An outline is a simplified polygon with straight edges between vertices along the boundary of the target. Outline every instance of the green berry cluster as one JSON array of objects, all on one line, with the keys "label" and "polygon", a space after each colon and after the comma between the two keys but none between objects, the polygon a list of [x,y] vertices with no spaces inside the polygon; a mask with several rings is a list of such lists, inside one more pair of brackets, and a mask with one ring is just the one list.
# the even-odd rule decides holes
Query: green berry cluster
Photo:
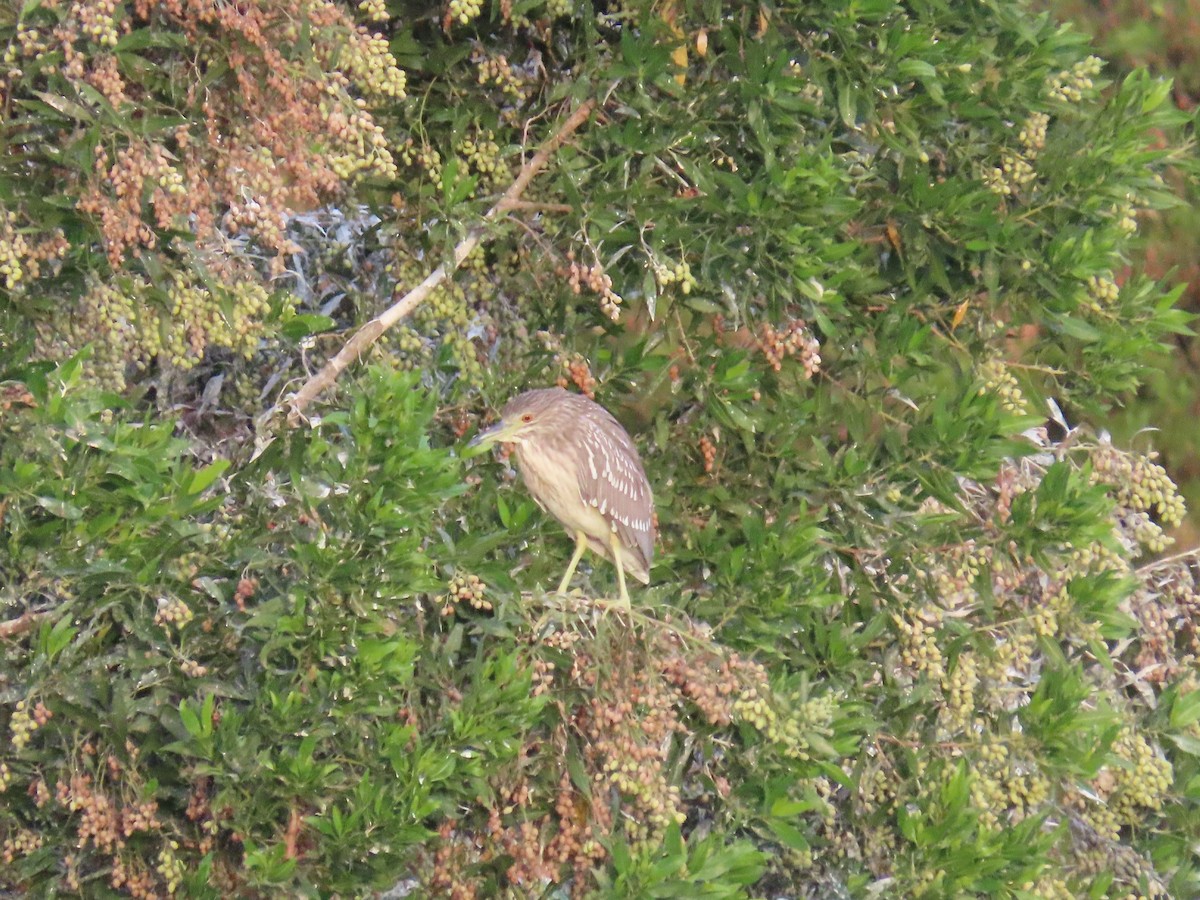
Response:
[{"label": "green berry cluster", "polygon": [[1129,512],[1121,518],[1122,531],[1131,537],[1134,542],[1150,554],[1161,554],[1174,543],[1174,539],[1170,536],[1144,512]]},{"label": "green berry cluster", "polygon": [[129,369],[144,370],[157,358],[184,371],[198,364],[209,347],[223,347],[248,358],[257,350],[270,304],[266,288],[256,281],[243,281],[224,287],[224,299],[202,284],[190,282],[178,273],[167,288],[168,308],[163,312],[151,298],[151,286],[140,276],[127,280],[123,289],[107,284],[96,284],[79,299],[75,314],[65,326],[59,323],[48,323],[39,331],[38,352],[47,358],[62,359],[89,343],[94,347],[88,370],[92,381],[116,391],[124,390]]},{"label": "green berry cluster", "polygon": [[174,598],[161,597],[157,599],[154,623],[168,630],[181,628],[194,618],[194,614],[188,605],[180,599]]},{"label": "green berry cluster", "polygon": [[23,73],[14,66],[19,58],[41,60],[54,44],[49,36],[35,27],[30,27],[27,23],[19,22],[16,29],[15,40],[9,43],[5,49],[2,57],[4,66],[9,67],[8,77],[11,79],[20,78]]},{"label": "green berry cluster", "polygon": [[1030,677],[1032,664],[1037,643],[1035,635],[1030,631],[1014,631],[996,643],[995,651],[987,672],[988,679],[999,684],[1003,684],[1013,680],[1027,681]]},{"label": "green berry cluster", "polygon": [[1116,840],[1122,827],[1139,825],[1144,819],[1146,810],[1160,810],[1173,783],[1173,770],[1171,764],[1138,732],[1127,726],[1120,733],[1112,748],[1112,752],[1121,762],[1103,767],[1092,780],[1090,787],[1101,803],[1088,802],[1085,818],[1103,836]]},{"label": "green berry cluster", "polygon": [[[892,619],[900,635],[901,661],[906,668],[925,675],[929,679],[940,683],[946,678],[945,661],[937,639],[937,628],[912,611],[903,614],[893,612]],[[936,618],[940,611],[932,610]]]},{"label": "green berry cluster", "polygon": [[1027,153],[1035,154],[1044,149],[1049,117],[1046,113],[1035,113],[1030,115],[1018,133],[1018,140]]},{"label": "green berry cluster", "polygon": [[1132,565],[1127,558],[1116,551],[1105,545],[1097,542],[1081,547],[1072,548],[1069,563],[1070,571],[1079,574],[1086,574],[1096,572],[1109,572],[1122,573],[1130,571]]},{"label": "green berry cluster", "polygon": [[453,614],[460,604],[466,604],[476,611],[491,611],[493,607],[492,603],[485,598],[486,586],[477,575],[455,575],[448,584],[447,594],[438,598],[438,602],[442,605],[442,615],[447,616]]},{"label": "green berry cluster", "polygon": [[1032,624],[1034,633],[1041,637],[1051,638],[1059,635],[1063,622],[1070,616],[1073,605],[1067,586],[1063,584],[1055,590],[1047,591],[1040,602],[1034,608],[1032,614]]},{"label": "green berry cluster", "polygon": [[1089,307],[1097,311],[1109,308],[1116,304],[1120,294],[1120,288],[1110,277],[1091,275],[1085,281]]},{"label": "green berry cluster", "polygon": [[[408,368],[423,368],[437,356],[439,347],[448,353],[451,363],[464,383],[475,385],[482,384],[483,370],[476,345],[470,334],[476,315],[469,305],[467,292],[458,280],[444,283],[431,292],[424,302],[413,313],[412,326],[397,330],[390,339],[397,350],[401,366]],[[400,296],[424,278],[424,269],[416,258],[405,253],[399,255],[385,266],[386,273],[397,280],[393,295]],[[486,260],[480,255],[479,264],[486,267]],[[480,278],[475,283],[482,284],[488,280]]]},{"label": "green berry cluster", "polygon": [[1045,87],[1046,94],[1050,99],[1070,103],[1079,103],[1083,98],[1085,93],[1090,92],[1094,87],[1094,78],[1103,70],[1103,61],[1097,57],[1091,56],[1075,64],[1071,69],[1058,72],[1047,79]]},{"label": "green berry cluster", "polygon": [[360,0],[357,9],[369,21],[378,23],[387,22],[389,19],[389,14],[387,9],[386,0]]},{"label": "green berry cluster", "polygon": [[144,279],[133,277],[124,291],[107,284],[96,284],[80,297],[74,314],[67,323],[45,323],[38,331],[37,353],[49,359],[64,359],[91,342],[94,351],[88,363],[89,378],[97,384],[114,391],[124,391],[127,371],[131,366],[143,371],[161,348],[161,320],[156,308],[146,305],[144,297],[150,287]]},{"label": "green berry cluster", "polygon": [[761,733],[787,757],[799,760],[810,760],[812,751],[810,736],[814,734],[827,735],[837,711],[837,702],[835,696],[829,695],[816,698],[809,697],[802,691],[781,696],[773,693],[765,686],[745,685],[733,701],[731,711],[734,720],[749,724]]},{"label": "green berry cluster", "polygon": [[1022,886],[1022,890],[1026,891],[1032,900],[1075,900],[1077,894],[1071,888],[1065,879],[1059,877],[1043,876],[1036,882],[1028,882]]},{"label": "green berry cluster", "polygon": [[424,324],[443,324],[453,329],[464,329],[470,324],[471,316],[465,292],[461,287],[454,286],[447,288],[438,288],[431,292],[419,313],[414,315],[415,320]]},{"label": "green berry cluster", "polygon": [[1136,198],[1132,193],[1127,195],[1126,200],[1113,206],[1109,211],[1109,215],[1117,220],[1118,228],[1127,235],[1132,235],[1138,231]]},{"label": "green berry cluster", "polygon": [[478,50],[473,59],[477,68],[477,81],[479,85],[497,88],[514,101],[521,101],[526,95],[523,80],[510,64],[505,55],[489,56]]},{"label": "green berry cluster", "polygon": [[401,100],[406,97],[406,75],[398,66],[385,36],[360,28],[354,39],[344,46],[337,62],[338,66],[366,96]]},{"label": "green berry cluster", "polygon": [[165,882],[168,895],[174,895],[182,885],[187,870],[182,860],[174,852],[179,849],[179,843],[173,839],[164,843],[157,857],[156,870]]},{"label": "green berry cluster", "polygon": [[260,283],[247,281],[228,286],[226,290],[230,305],[228,316],[219,297],[203,285],[189,282],[181,275],[177,275],[168,291],[170,318],[163,350],[172,364],[182,369],[189,369],[199,362],[209,345],[224,347],[249,359],[257,349],[262,329],[262,320],[270,311],[269,294]]},{"label": "green berry cluster", "polygon": [[960,654],[955,661],[953,669],[942,681],[942,687],[945,697],[941,711],[941,727],[947,733],[955,733],[969,729],[975,719],[976,701],[976,690],[981,680],[979,658],[974,652],[967,651]]},{"label": "green berry cluster", "polygon": [[450,20],[455,21],[462,25],[468,25],[482,13],[482,0],[450,0],[448,8],[448,16]]},{"label": "green berry cluster", "polygon": [[1050,798],[1050,781],[1033,763],[1014,762],[1006,752],[1000,761],[982,759],[972,772],[971,793],[972,806],[977,810],[981,827],[997,830],[1038,813]]},{"label": "green berry cluster", "polygon": [[392,332],[391,339],[395,344],[400,353],[409,358],[416,360],[426,360],[430,354],[429,345],[419,332],[407,325],[401,325]]},{"label": "green berry cluster", "polygon": [[409,138],[399,150],[399,158],[405,165],[418,167],[425,170],[430,180],[435,183],[440,183],[442,176],[442,159],[438,150],[424,143],[418,147],[413,139]]},{"label": "green berry cluster", "polygon": [[494,133],[490,130],[479,132],[475,137],[462,140],[456,148],[457,155],[466,163],[469,170],[477,174],[482,185],[491,187],[508,180],[508,170],[503,160],[499,146],[496,142]]},{"label": "green berry cluster", "polygon": [[982,180],[991,191],[1002,196],[1015,196],[1036,179],[1036,171],[1028,157],[1012,150],[1004,150],[1001,154],[1000,164],[985,172]]},{"label": "green berry cluster", "polygon": [[79,31],[82,36],[102,48],[110,49],[116,46],[119,40],[119,32],[115,22],[116,0],[91,0],[91,2],[75,4],[73,8],[78,18]]},{"label": "green berry cluster", "polygon": [[17,287],[25,275],[24,262],[29,254],[29,248],[24,237],[16,228],[17,217],[14,212],[0,209],[0,276],[6,289],[11,290]]},{"label": "green berry cluster", "polygon": [[865,812],[869,814],[882,810],[893,810],[897,800],[897,780],[890,766],[886,768],[882,765],[875,765],[863,773],[859,780],[857,800]]},{"label": "green berry cluster", "polygon": [[943,608],[952,609],[974,601],[976,593],[973,586],[981,573],[990,570],[993,550],[990,546],[978,547],[974,540],[968,540],[940,554],[924,567],[932,577],[938,603]]},{"label": "green berry cluster", "polygon": [[680,261],[673,263],[664,263],[654,259],[651,264],[653,273],[659,288],[664,290],[669,288],[676,287],[685,295],[689,294],[699,284],[691,272],[690,265],[685,261]]},{"label": "green berry cluster", "polygon": [[18,752],[27,746],[33,733],[52,718],[52,714],[40,701],[32,710],[24,699],[16,703],[9,724],[11,735],[11,743],[13,751]]},{"label": "green berry cluster", "polygon": [[1102,443],[1092,450],[1093,481],[1113,486],[1116,503],[1129,510],[1154,514],[1163,525],[1169,528],[1177,527],[1182,523],[1186,510],[1184,500],[1163,467],[1154,462],[1157,453],[1142,455],[1121,452],[1110,444]]},{"label": "green berry cluster", "polygon": [[376,123],[363,98],[357,98],[351,103],[323,103],[321,107],[332,142],[327,157],[330,167],[340,179],[349,180],[370,177],[389,179],[396,177],[398,171],[382,126]]},{"label": "green berry cluster", "polygon": [[978,394],[994,393],[1000,403],[1002,409],[1020,415],[1029,413],[1028,404],[1016,378],[1011,372],[1006,362],[1001,357],[993,357],[978,364],[977,373],[982,383]]}]

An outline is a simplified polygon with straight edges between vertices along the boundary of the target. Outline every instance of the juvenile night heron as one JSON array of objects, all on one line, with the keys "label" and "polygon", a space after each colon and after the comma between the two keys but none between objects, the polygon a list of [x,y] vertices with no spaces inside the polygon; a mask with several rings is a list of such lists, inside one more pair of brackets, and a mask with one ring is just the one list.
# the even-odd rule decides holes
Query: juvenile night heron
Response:
[{"label": "juvenile night heron", "polygon": [[557,591],[564,593],[587,547],[616,564],[622,604],[629,605],[625,571],[648,585],[655,537],[652,493],[637,451],[627,432],[608,411],[586,397],[557,388],[529,390],[509,400],[498,423],[475,437],[469,446],[485,446],[500,442],[513,443],[524,482],[538,505],[551,514],[573,535],[577,546]]}]

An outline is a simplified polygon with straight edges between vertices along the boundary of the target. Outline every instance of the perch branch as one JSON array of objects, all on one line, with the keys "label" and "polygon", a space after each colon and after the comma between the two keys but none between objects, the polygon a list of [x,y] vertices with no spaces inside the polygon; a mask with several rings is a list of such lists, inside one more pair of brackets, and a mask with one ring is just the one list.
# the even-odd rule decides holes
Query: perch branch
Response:
[{"label": "perch branch", "polygon": [[31,612],[26,612],[18,618],[0,623],[0,639],[6,639],[15,637],[33,629],[41,619],[42,615]]},{"label": "perch branch", "polygon": [[513,182],[495,204],[485,214],[483,222],[472,228],[454,249],[453,263],[443,263],[433,270],[422,282],[394,304],[359,329],[334,356],[287,401],[289,407],[288,424],[293,427],[299,423],[311,402],[322,393],[388,329],[406,317],[456,270],[481,241],[488,223],[503,214],[522,205],[520,198],[535,176],[569,136],[588,119],[595,105],[595,100],[587,100],[567,119],[559,130],[541,146],[522,168]]}]

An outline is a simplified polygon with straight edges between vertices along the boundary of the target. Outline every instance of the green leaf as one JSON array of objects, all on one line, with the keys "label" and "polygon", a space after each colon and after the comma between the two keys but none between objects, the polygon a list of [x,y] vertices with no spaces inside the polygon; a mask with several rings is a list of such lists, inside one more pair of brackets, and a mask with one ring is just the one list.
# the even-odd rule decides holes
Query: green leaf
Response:
[{"label": "green leaf", "polygon": [[1180,729],[1185,729],[1200,719],[1200,690],[1194,690],[1177,697],[1171,708],[1170,717],[1170,723],[1173,728]]},{"label": "green leaf", "polygon": [[36,504],[54,516],[74,521],[83,517],[83,510],[74,504],[59,498],[44,496],[36,498]]},{"label": "green leaf", "polygon": [[206,489],[223,473],[230,467],[230,461],[226,459],[219,459],[201,469],[193,471],[188,479],[184,492],[188,495],[198,494]]},{"label": "green leaf", "polygon": [[336,322],[328,316],[316,314],[298,314],[287,319],[281,327],[281,333],[288,341],[297,341],[314,334],[323,333],[334,329]]}]

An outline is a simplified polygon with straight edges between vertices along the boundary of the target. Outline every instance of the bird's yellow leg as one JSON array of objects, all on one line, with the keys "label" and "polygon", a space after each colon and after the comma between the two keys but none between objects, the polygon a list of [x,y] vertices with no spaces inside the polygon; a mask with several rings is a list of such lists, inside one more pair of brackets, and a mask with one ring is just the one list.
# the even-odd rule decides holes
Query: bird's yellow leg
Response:
[{"label": "bird's yellow leg", "polygon": [[620,596],[619,598],[621,605],[627,609],[631,608],[630,599],[627,590],[624,569],[621,556],[621,547],[616,532],[611,532],[609,538],[610,547],[616,567],[618,576]]},{"label": "bird's yellow leg", "polygon": [[558,593],[562,595],[566,595],[570,581],[582,557],[588,546],[588,542],[586,533],[582,531],[577,531],[575,535],[576,541],[576,548],[560,584],[558,588]]}]

